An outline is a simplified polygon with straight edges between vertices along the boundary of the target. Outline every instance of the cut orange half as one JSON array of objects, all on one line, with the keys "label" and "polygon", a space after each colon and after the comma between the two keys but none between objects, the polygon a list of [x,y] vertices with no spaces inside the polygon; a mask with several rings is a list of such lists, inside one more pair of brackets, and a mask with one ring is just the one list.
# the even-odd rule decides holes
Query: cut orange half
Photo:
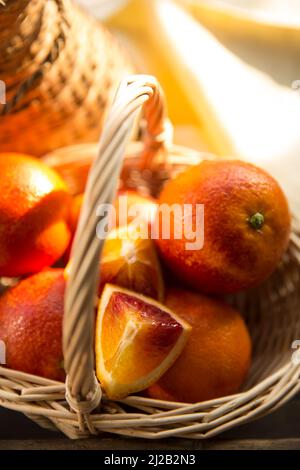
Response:
[{"label": "cut orange half", "polygon": [[111,283],[162,301],[164,296],[164,284],[159,261],[155,245],[150,238],[145,238],[142,230],[137,226],[132,224],[112,230],[105,241],[102,253],[101,266],[101,279],[100,292],[106,283]]},{"label": "cut orange half", "polygon": [[109,284],[106,284],[100,302],[96,323],[95,347],[96,357],[96,370],[97,376],[108,397],[112,399],[120,399],[146,388],[157,381],[175,361],[182,351],[185,345],[191,329],[189,324],[163,305],[152,299],[123,288]]}]

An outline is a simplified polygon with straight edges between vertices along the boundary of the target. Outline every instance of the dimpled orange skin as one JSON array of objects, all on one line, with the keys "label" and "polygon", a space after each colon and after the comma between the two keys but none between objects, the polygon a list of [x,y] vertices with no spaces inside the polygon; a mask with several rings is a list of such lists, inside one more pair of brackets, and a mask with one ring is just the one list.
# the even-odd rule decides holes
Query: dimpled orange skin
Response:
[{"label": "dimpled orange skin", "polygon": [[171,288],[167,293],[165,304],[193,327],[184,350],[171,368],[163,375],[161,379],[150,387],[146,393],[152,398],[190,403],[207,400],[236,393],[240,388],[247,375],[251,360],[251,340],[247,328],[241,315],[235,310],[223,302],[195,293],[180,289]]},{"label": "dimpled orange skin", "polygon": [[62,256],[68,245],[70,238],[70,232],[67,222],[71,199],[65,184],[59,175],[40,161],[29,156],[17,154],[0,154],[1,193],[0,204],[0,276],[15,277],[37,272],[46,267],[51,265]]},{"label": "dimpled orange skin", "polygon": [[50,269],[22,280],[19,284],[5,292],[0,298],[0,339],[6,344],[6,367],[55,380],[63,381],[65,377],[63,366],[62,337],[62,323],[64,307],[64,300],[65,282],[62,269]]},{"label": "dimpled orange skin", "polygon": [[[288,203],[278,183],[264,171],[251,164],[232,160],[205,161],[184,171],[175,179],[168,182],[160,195],[158,203],[175,204],[204,204],[204,247],[199,250],[185,250],[186,238],[174,240],[174,218],[171,214],[171,240],[158,239],[157,244],[164,261],[186,285],[206,293],[224,294],[246,289],[257,285],[269,277],[276,267],[288,244],[291,223]],[[263,226],[258,230],[250,225],[249,218],[258,213],[264,216]],[[193,224],[195,227],[195,212],[193,208]]]}]

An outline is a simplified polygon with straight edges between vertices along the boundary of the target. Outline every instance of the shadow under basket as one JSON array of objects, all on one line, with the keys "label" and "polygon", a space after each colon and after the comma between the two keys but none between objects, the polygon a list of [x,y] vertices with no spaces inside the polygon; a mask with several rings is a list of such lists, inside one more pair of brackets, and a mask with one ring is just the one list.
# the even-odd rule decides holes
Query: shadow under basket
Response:
[{"label": "shadow under basket", "polygon": [[[186,167],[212,157],[187,148],[175,146],[170,141],[170,127],[166,117],[162,92],[154,77],[136,76],[129,78],[121,84],[108,118],[99,144],[87,144],[64,148],[45,156],[44,160],[62,174],[74,194],[85,191],[85,199],[74,244],[72,265],[66,291],[64,323],[63,327],[64,357],[67,379],[65,384],[0,367],[0,405],[21,412],[45,427],[59,429],[70,438],[81,438],[106,432],[120,435],[152,439],[175,437],[198,439],[209,438],[233,427],[265,415],[281,406],[300,390],[300,362],[296,348],[300,335],[300,226],[295,216],[288,249],[275,273],[257,289],[231,296],[227,299],[242,312],[248,324],[253,343],[253,362],[247,381],[240,393],[194,404],[189,404],[156,400],[134,395],[118,401],[108,400],[95,377],[93,344],[94,332],[94,299],[102,241],[95,236],[97,223],[96,208],[99,203],[112,202],[117,186],[132,189],[137,188],[148,194],[157,195],[165,181]],[[132,129],[143,105],[142,142],[129,142]]]}]

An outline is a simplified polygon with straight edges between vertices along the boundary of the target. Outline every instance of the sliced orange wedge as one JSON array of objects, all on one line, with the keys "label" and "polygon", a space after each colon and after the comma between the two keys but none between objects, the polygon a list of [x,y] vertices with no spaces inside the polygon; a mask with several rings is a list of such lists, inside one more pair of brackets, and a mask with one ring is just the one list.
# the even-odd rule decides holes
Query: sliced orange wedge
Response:
[{"label": "sliced orange wedge", "polygon": [[123,226],[116,229],[112,230],[105,241],[102,253],[101,266],[100,270],[101,276],[101,281],[100,292],[106,283],[111,283],[134,291],[162,301],[164,297],[164,284],[159,261],[157,254],[155,245],[150,238],[144,238],[143,230],[138,226],[132,224],[127,226]]},{"label": "sliced orange wedge", "polygon": [[107,284],[104,289],[99,306],[96,323],[95,347],[96,357],[96,370],[97,376],[108,397],[112,399],[120,399],[146,388],[157,381],[175,361],[182,351],[185,345],[191,329],[190,325],[163,305],[152,299],[123,288],[109,284]]}]

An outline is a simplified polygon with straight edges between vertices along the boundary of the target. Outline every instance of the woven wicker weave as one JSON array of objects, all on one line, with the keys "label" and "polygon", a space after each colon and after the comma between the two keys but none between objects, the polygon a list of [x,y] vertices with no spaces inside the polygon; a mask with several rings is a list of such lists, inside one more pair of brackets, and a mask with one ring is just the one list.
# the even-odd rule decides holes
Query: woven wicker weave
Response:
[{"label": "woven wicker weave", "polygon": [[[98,272],[99,257],[103,241],[96,238],[96,208],[99,203],[112,201],[117,187],[123,155],[127,155],[122,175],[123,183],[130,187],[145,185],[155,194],[167,177],[188,165],[192,165],[207,157],[188,149],[164,143],[168,135],[161,92],[155,78],[137,75],[122,83],[104,128],[99,149],[95,145],[91,147],[79,146],[77,150],[85,154],[96,155],[86,187],[86,195],[73,250],[73,260],[66,294],[64,324],[64,357],[67,374],[66,384],[60,383],[0,367],[0,402],[2,406],[22,412],[34,419],[44,426],[58,428],[71,438],[79,438],[103,432],[152,439],[174,436],[197,439],[208,438],[232,427],[269,413],[289,400],[300,388],[300,361],[292,361],[292,342],[300,338],[300,228],[295,219],[288,250],[276,272],[258,289],[228,298],[245,315],[254,343],[253,363],[247,383],[241,393],[195,404],[177,403],[150,399],[139,396],[133,396],[114,402],[101,395],[101,389],[95,377],[93,344],[94,302]],[[144,145],[134,143],[127,147],[134,120],[143,104],[145,113]],[[78,160],[75,148],[65,150],[70,158],[72,151]],[[146,162],[148,169],[144,171]]]},{"label": "woven wicker weave", "polygon": [[122,75],[129,64],[110,33],[68,0],[5,0],[4,4],[0,3],[0,79],[5,82],[7,90],[7,103],[0,106],[0,151],[18,151],[36,155],[40,155],[52,149],[68,144],[95,140],[100,133],[105,113]]}]

